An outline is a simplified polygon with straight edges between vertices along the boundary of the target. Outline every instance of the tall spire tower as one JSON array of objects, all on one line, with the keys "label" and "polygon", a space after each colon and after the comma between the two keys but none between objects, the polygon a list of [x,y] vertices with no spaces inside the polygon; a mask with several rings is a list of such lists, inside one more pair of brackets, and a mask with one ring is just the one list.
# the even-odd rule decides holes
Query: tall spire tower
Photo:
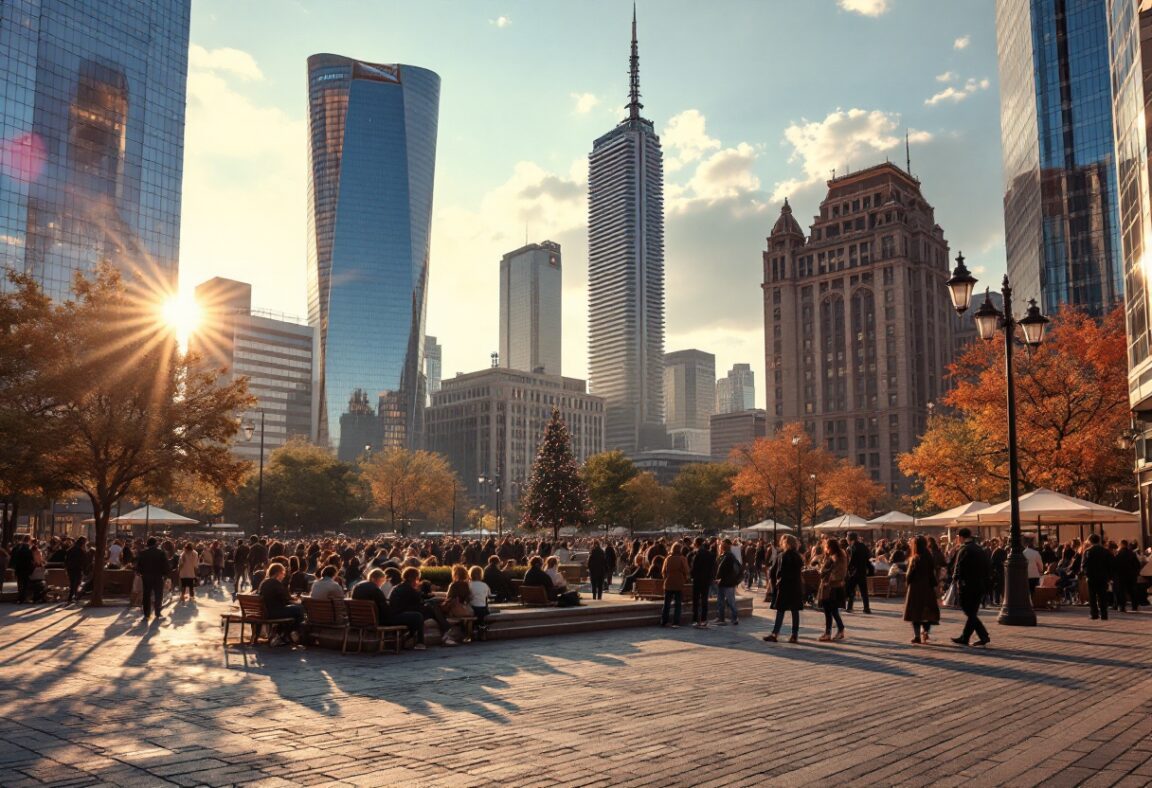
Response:
[{"label": "tall spire tower", "polygon": [[634,6],[631,44],[628,116],[613,129],[595,141],[589,161],[589,374],[592,392],[606,399],[605,447],[631,453],[667,447],[663,407],[664,297],[663,163],[660,142],[651,122],[640,115],[639,64],[636,15]]}]

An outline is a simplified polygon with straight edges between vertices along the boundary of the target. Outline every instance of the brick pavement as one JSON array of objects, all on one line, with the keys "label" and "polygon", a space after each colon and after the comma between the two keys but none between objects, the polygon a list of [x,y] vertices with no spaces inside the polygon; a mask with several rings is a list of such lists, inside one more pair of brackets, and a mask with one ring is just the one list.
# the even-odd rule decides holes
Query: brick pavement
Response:
[{"label": "brick pavement", "polygon": [[[146,627],[120,607],[82,614],[68,607],[0,607],[0,785],[291,785],[706,785],[896,784],[907,785],[1152,785],[1152,614],[1115,616],[1107,623],[1090,622],[1083,609],[1041,614],[1042,626],[1032,630],[992,626],[993,648],[912,647],[895,600],[878,602],[875,616],[847,615],[848,639],[840,644],[817,644],[818,614],[806,611],[801,644],[764,644],[764,606],[737,628],[640,629],[489,643],[394,656],[346,656],[321,650],[219,648],[219,598],[172,610],[168,620]],[[959,630],[960,613],[946,610],[940,641]]]}]

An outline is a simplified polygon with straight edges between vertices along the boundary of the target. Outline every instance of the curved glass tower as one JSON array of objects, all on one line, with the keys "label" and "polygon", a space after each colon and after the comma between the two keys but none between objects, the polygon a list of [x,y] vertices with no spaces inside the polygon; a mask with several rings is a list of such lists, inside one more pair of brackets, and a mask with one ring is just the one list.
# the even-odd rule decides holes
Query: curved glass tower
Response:
[{"label": "curved glass tower", "polygon": [[422,365],[426,307],[430,234],[440,79],[433,71],[411,66],[367,63],[332,54],[317,54],[308,59],[309,103],[308,285],[309,321],[318,330],[319,442],[335,449],[341,459],[353,459],[369,451],[392,446],[418,448],[422,445],[425,380]]}]

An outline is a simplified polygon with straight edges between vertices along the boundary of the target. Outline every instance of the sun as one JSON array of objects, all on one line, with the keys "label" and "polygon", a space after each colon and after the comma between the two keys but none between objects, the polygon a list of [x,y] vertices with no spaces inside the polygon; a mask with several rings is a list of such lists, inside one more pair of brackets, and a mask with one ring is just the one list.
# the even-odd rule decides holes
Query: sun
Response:
[{"label": "sun", "polygon": [[166,323],[175,334],[182,349],[186,349],[190,337],[200,327],[202,315],[199,305],[191,294],[181,293],[168,298],[162,305],[162,314]]}]

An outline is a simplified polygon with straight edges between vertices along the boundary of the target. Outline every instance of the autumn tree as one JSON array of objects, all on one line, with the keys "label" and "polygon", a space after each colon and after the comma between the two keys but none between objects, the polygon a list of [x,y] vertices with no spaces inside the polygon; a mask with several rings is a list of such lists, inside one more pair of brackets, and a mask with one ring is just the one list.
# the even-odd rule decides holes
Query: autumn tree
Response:
[{"label": "autumn tree", "polygon": [[454,492],[460,487],[455,473],[442,455],[422,450],[416,451],[394,447],[374,454],[363,465],[363,474],[370,488],[374,505],[389,517],[394,531],[399,526],[402,531],[408,522],[419,515],[430,520],[442,522],[450,517],[454,504]]},{"label": "autumn tree", "polygon": [[644,471],[637,474],[622,485],[621,490],[624,496],[625,508],[624,515],[631,531],[648,526],[658,530],[668,524],[672,517],[673,512],[671,491],[661,485],[651,472]]},{"label": "autumn tree", "polygon": [[586,460],[581,470],[581,476],[586,486],[593,511],[593,520],[604,528],[621,525],[628,521],[629,505],[628,497],[623,489],[625,484],[639,473],[633,463],[621,451],[616,450],[594,454]]},{"label": "autumn tree", "polygon": [[700,463],[688,465],[682,469],[673,481],[671,487],[672,503],[677,516],[685,523],[697,526],[707,531],[714,531],[722,528],[725,522],[725,514],[733,497],[729,486],[736,473],[736,467],[727,463]]},{"label": "autumn tree", "polygon": [[553,539],[558,539],[561,527],[585,525],[591,514],[591,505],[587,488],[577,465],[572,451],[570,435],[558,409],[554,408],[541,441],[528,483],[521,500],[521,527],[532,530],[552,529]]},{"label": "autumn tree", "polygon": [[[1034,351],[1015,353],[1018,445],[1020,478],[1024,490],[1045,487],[1100,503],[1112,503],[1119,494],[1132,492],[1131,453],[1117,446],[1117,439],[1129,424],[1125,333],[1122,307],[1098,321],[1073,308],[1065,308],[1054,318],[1043,344]],[[979,497],[1000,497],[1006,493],[1008,473],[1003,335],[998,334],[994,341],[974,343],[950,368],[953,387],[942,400],[954,415],[934,418],[917,449],[901,458],[901,470],[920,479],[934,504],[943,508]]]}]

